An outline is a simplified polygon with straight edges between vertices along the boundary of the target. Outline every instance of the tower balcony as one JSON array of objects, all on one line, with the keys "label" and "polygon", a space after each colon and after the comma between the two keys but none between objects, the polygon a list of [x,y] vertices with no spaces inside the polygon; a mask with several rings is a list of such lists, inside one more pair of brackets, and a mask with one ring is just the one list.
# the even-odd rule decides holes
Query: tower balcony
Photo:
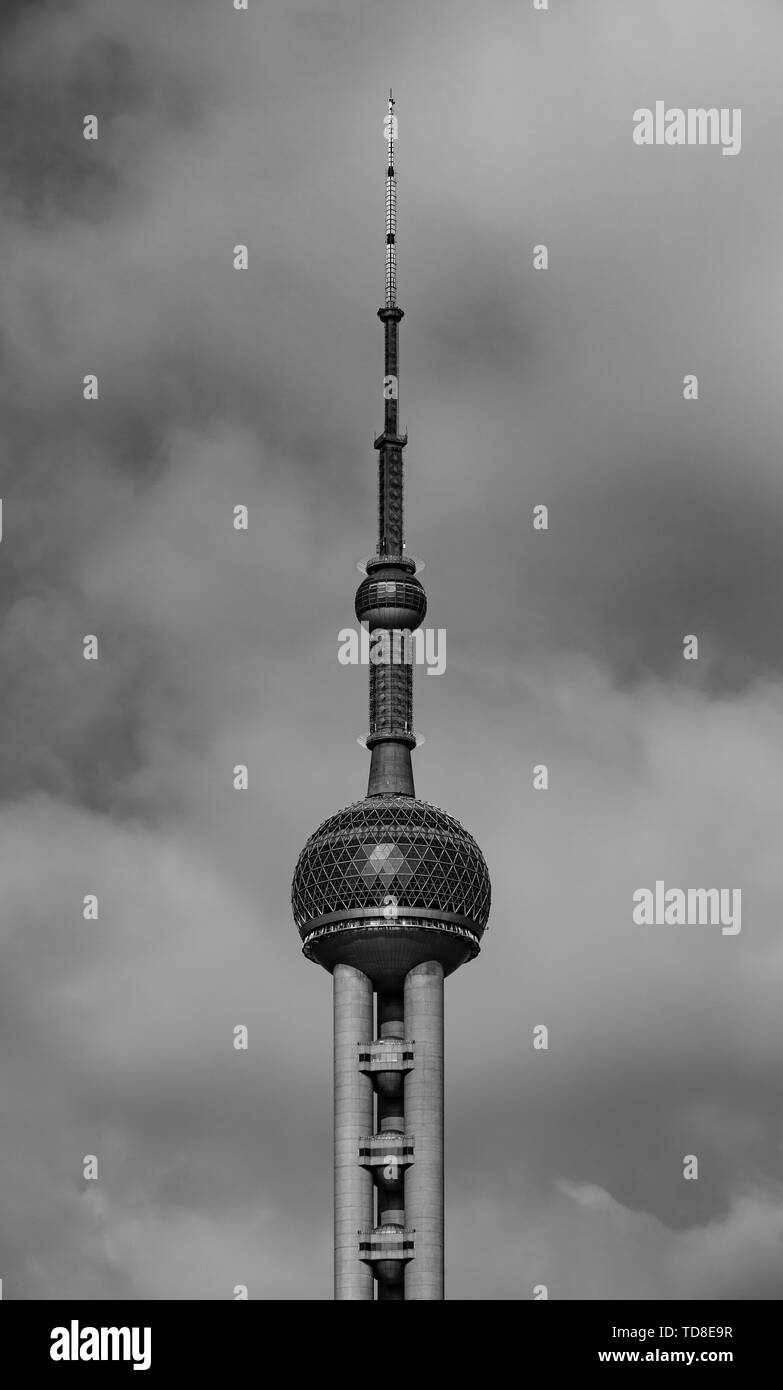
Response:
[{"label": "tower balcony", "polygon": [[405,1074],[414,1068],[414,1046],[412,1042],[395,1039],[383,1039],[358,1045],[359,1057],[359,1069],[362,1073],[372,1075],[389,1072]]},{"label": "tower balcony", "polygon": [[359,1071],[369,1076],[377,1093],[388,1098],[402,1095],[405,1075],[414,1068],[414,1044],[396,1038],[388,1038],[375,1041],[369,1044],[359,1044]]},{"label": "tower balcony", "polygon": [[408,440],[407,433],[399,434],[394,434],[384,431],[374,438],[374,449],[380,450],[387,445],[402,448],[407,444]]},{"label": "tower balcony", "polygon": [[393,1129],[373,1135],[360,1137],[358,1147],[358,1162],[361,1167],[370,1172],[378,1185],[388,1191],[394,1190],[401,1186],[404,1173],[413,1164],[415,1157],[413,1136]]},{"label": "tower balcony", "polygon": [[403,1265],[414,1258],[414,1229],[395,1225],[387,1225],[359,1231],[359,1260],[377,1267],[393,1265],[400,1273]]}]

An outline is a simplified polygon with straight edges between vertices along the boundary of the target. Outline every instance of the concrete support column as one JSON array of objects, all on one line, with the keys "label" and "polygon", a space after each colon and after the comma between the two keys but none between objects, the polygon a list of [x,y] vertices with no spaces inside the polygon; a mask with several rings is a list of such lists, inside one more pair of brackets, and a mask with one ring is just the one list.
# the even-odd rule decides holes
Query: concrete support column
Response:
[{"label": "concrete support column", "polygon": [[405,1037],[414,1043],[414,1067],[405,1077],[405,1130],[414,1136],[415,1160],[405,1177],[405,1225],[414,1229],[414,1258],[405,1270],[405,1300],[444,1300],[444,1178],[443,1167],[444,1123],[444,979],[441,963],[430,961],[417,966],[407,974],[404,986]]},{"label": "concrete support column", "polygon": [[373,1039],[373,991],[371,982],[360,970],[338,964],[333,971],[334,1009],[334,1300],[373,1301],[373,1276],[370,1267],[358,1260],[358,1230],[373,1227],[373,1184],[371,1175],[358,1165],[358,1143],[360,1136],[373,1133],[373,1090],[370,1077],[359,1072],[357,1044]]}]

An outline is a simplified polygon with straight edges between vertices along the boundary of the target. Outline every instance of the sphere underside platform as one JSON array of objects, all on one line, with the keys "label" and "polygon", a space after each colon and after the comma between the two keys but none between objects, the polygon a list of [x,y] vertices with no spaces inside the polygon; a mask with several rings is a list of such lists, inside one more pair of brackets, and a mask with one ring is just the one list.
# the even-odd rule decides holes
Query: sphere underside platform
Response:
[{"label": "sphere underside platform", "polygon": [[303,953],[331,973],[339,964],[351,966],[367,975],[379,993],[395,993],[400,989],[407,973],[416,966],[430,960],[439,961],[446,976],[477,955],[480,949],[479,936],[465,926],[438,921],[404,918],[395,922],[378,919],[359,922],[353,920],[317,927],[304,938]]}]

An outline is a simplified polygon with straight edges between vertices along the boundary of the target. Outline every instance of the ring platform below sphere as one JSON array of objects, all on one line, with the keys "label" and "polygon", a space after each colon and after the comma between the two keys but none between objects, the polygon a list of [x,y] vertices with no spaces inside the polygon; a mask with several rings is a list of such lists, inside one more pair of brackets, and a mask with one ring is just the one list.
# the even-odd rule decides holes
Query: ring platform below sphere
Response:
[{"label": "ring platform below sphere", "polygon": [[438,960],[447,975],[477,954],[490,911],[491,888],[487,868],[478,845],[455,818],[428,803],[401,794],[366,798],[329,817],[306,842],[295,871],[292,892],[293,914],[302,938],[304,953],[331,972],[337,964],[351,965],[367,974],[379,992],[396,992],[409,970],[427,960]]}]

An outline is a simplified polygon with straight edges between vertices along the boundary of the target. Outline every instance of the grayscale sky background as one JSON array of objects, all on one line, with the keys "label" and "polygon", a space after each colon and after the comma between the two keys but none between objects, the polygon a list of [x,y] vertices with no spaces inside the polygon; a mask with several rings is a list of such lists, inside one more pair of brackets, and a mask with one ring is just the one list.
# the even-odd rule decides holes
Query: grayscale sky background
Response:
[{"label": "grayscale sky background", "polygon": [[[252,0],[246,15],[224,0],[92,0],[6,4],[2,11],[0,187],[3,501],[1,665],[0,1268],[5,1298],[229,1298],[239,1282],[258,1300],[331,1298],[331,987],[325,974],[302,959],[288,901],[293,863],[311,830],[366,789],[366,671],[337,664],[337,631],[352,622],[357,560],[373,550],[382,353],[384,109],[390,83],[397,97],[402,395],[409,550],[425,557],[431,624],[448,629],[447,673],[416,678],[417,793],[459,817],[480,842],[492,873],[495,901],[484,952],[447,984],[447,1289],[450,1299],[526,1299],[543,1282],[554,1299],[771,1298],[783,1294],[781,827],[783,823],[783,487],[780,371],[783,6],[770,0],[553,0],[546,15],[521,0]],[[742,153],[634,146],[631,113],[653,103],[742,107]],[[669,886],[741,888],[743,929],[634,927],[631,893],[662,878]],[[550,504],[551,532],[532,532],[532,506]],[[531,766],[549,763],[551,790],[533,793]],[[681,660],[683,634],[700,635],[699,664]],[[700,402],[682,402],[684,373],[699,373]],[[83,662],[83,634],[100,635],[100,663]],[[99,403],[82,401],[82,376],[99,373]],[[86,892],[100,894],[100,922],[81,920]],[[232,531],[232,507],[249,505],[250,533]],[[81,139],[84,114],[100,116],[99,143]],[[231,789],[236,762],[250,765],[250,791]],[[549,246],[549,273],[533,272],[531,247]],[[549,1025],[550,1052],[532,1051],[536,1023]],[[82,1181],[86,1153],[99,1155],[100,1182]],[[231,269],[236,242],[249,244],[250,270]],[[700,1157],[699,1182],[682,1180],[683,1155]],[[235,1024],[249,1026],[249,1052],[232,1049]]]}]

